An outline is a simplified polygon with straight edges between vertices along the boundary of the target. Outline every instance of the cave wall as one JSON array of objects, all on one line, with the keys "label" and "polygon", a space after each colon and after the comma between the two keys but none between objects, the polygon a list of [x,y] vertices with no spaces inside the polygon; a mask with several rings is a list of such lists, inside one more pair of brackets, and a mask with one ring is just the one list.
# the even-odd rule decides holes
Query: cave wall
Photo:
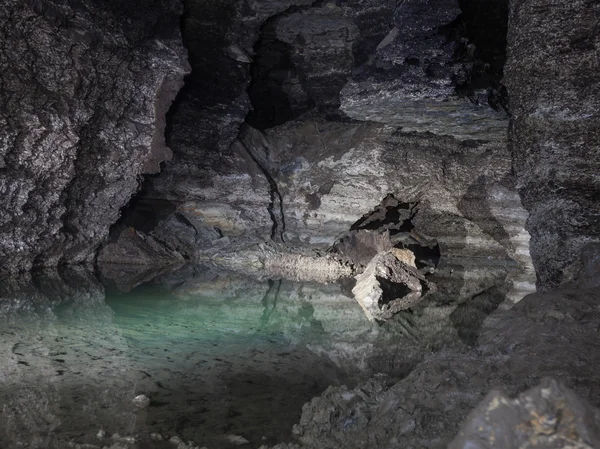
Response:
[{"label": "cave wall", "polygon": [[[445,2],[415,0],[399,3],[385,1],[307,2],[298,1],[237,3],[187,1],[183,32],[193,71],[172,110],[168,141],[175,154],[159,176],[151,178],[123,222],[157,242],[191,260],[239,249],[240,245],[272,241],[285,244],[291,249],[308,246],[326,248],[346,233],[355,221],[378,205],[388,193],[403,201],[421,203],[417,221],[421,231],[440,242],[444,258],[437,277],[448,287],[442,296],[468,298],[509,279],[506,293],[516,300],[531,289],[531,265],[528,254],[528,236],[523,228],[527,215],[516,193],[505,133],[508,125],[506,93],[501,83],[507,18],[506,2],[497,1],[491,10],[475,0]],[[137,245],[135,233],[117,229],[114,237],[126,235],[101,253],[102,262],[132,262],[128,248]]]},{"label": "cave wall", "polygon": [[3,0],[0,10],[0,205],[0,271],[13,271],[92,260],[97,246],[107,236],[109,227],[119,218],[120,210],[137,190],[141,173],[157,173],[161,161],[168,159],[171,153],[164,143],[165,116],[189,69],[179,30],[180,3],[143,0],[129,2],[103,1],[30,0],[26,1]]},{"label": "cave wall", "polygon": [[510,96],[512,123],[509,134],[519,192],[525,206],[529,211],[528,229],[531,234],[531,254],[536,268],[538,288],[545,290],[554,288],[573,279],[579,270],[579,256],[583,245],[600,240],[600,131],[600,79],[598,73],[599,49],[600,3],[591,1],[576,1],[561,3],[544,0],[512,1],[508,37],[508,57],[505,80]]}]

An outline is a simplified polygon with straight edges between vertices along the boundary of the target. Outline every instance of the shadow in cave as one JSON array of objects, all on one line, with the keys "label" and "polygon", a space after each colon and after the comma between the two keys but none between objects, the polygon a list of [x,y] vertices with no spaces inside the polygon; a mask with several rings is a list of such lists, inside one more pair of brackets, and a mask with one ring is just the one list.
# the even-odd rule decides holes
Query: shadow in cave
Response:
[{"label": "shadow in cave", "polygon": [[[458,210],[468,219],[479,226],[483,231],[505,248],[514,249],[508,233],[494,215],[490,205],[488,197],[489,195],[486,183],[486,176],[482,175],[469,186],[465,194],[458,203]],[[514,178],[510,175],[508,175],[499,183],[509,188],[514,188]]]},{"label": "shadow in cave", "polygon": [[464,343],[471,346],[475,346],[483,323],[488,316],[497,309],[500,304],[505,300],[505,294],[496,286],[494,286],[476,295],[465,303],[461,304],[454,310],[450,316],[452,322],[457,331],[459,336]]},{"label": "shadow in cave", "polygon": [[[252,105],[252,110],[246,118],[247,123],[256,129],[263,130],[282,124],[297,117],[315,106],[314,102],[309,98],[304,87],[304,82],[298,74],[292,61],[292,49],[290,45],[276,38],[276,24],[282,15],[275,15],[267,20],[261,27],[260,37],[254,48],[255,55],[251,70],[251,80],[248,92]],[[283,14],[289,14],[292,9]]]}]

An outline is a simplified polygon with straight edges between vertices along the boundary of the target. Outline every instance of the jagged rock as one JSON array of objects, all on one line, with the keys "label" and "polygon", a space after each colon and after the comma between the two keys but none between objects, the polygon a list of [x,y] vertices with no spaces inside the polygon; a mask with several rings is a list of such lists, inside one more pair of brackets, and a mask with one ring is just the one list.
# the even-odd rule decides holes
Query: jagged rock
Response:
[{"label": "jagged rock", "polygon": [[461,139],[476,139],[505,140],[508,116],[505,112],[492,109],[489,104],[489,91],[479,89],[469,93],[459,93],[460,89],[467,92],[475,76],[475,45],[469,41],[461,27],[461,9],[457,0],[408,0],[398,4],[394,14],[394,27],[380,43],[370,61],[358,70],[341,92],[341,110],[353,118],[365,121],[369,120],[400,127],[405,131],[431,132],[443,135],[451,135]]},{"label": "jagged rock", "polygon": [[393,255],[400,261],[406,265],[410,267],[417,268],[416,263],[415,254],[411,251],[407,249],[397,248],[392,248],[389,252]]},{"label": "jagged rock", "polygon": [[[374,257],[363,272],[356,277],[357,284],[352,291],[356,300],[361,306],[370,320],[386,320],[398,312],[414,306],[427,292],[436,290],[434,286],[427,281],[423,275],[419,273],[414,264],[410,265],[399,259],[391,252],[385,252]],[[402,259],[406,259],[406,250],[401,252]],[[411,259],[414,260],[414,253]]]},{"label": "jagged rock", "polygon": [[95,249],[108,234],[109,227],[118,219],[120,210],[138,188],[139,174],[158,172],[160,162],[170,158],[171,153],[164,142],[165,116],[189,69],[179,30],[180,1],[166,3],[153,0],[140,0],[124,3],[95,1],[75,4],[65,0],[47,0],[28,2],[5,0],[0,11],[0,38],[4,44],[0,57],[0,196],[0,257],[3,261],[0,271],[26,270],[37,267],[93,260]]},{"label": "jagged rock", "polygon": [[150,398],[147,396],[142,394],[133,398],[131,402],[135,407],[140,408],[146,408],[150,403]]},{"label": "jagged rock", "polygon": [[377,254],[389,251],[394,247],[390,239],[389,232],[381,232],[378,230],[363,230],[352,230],[333,245],[332,250],[338,257],[364,269]]},{"label": "jagged rock", "polygon": [[[499,312],[489,317],[480,330],[479,345],[476,351],[446,350],[428,356],[397,384],[386,377],[376,377],[352,389],[346,387],[330,388],[304,406],[301,420],[294,429],[303,449],[384,448],[400,444],[406,447],[424,447],[432,449],[445,449],[458,432],[464,419],[492,389],[503,388],[510,397],[537,384],[545,377],[551,377],[572,389],[596,407],[600,405],[600,375],[596,368],[600,360],[597,337],[600,314],[597,307],[600,293],[598,289],[561,291],[529,295],[510,310]],[[582,403],[562,387],[551,387],[551,392],[562,394],[563,400],[548,402],[583,412],[571,421],[579,426],[587,422],[591,426],[597,412],[578,405]],[[565,413],[561,419],[556,415],[557,435],[570,421],[569,413]],[[534,423],[542,431],[544,425],[552,425],[552,415],[546,421],[541,414]],[[544,394],[548,387],[544,385],[533,394]],[[528,426],[518,438],[526,438],[528,429],[537,430]],[[587,437],[589,442],[595,442],[598,434]],[[490,447],[521,447],[508,445]]]},{"label": "jagged rock", "polygon": [[491,391],[478,407],[470,413],[460,432],[447,449],[461,449],[466,447],[474,449],[493,449],[542,448],[546,449],[572,447],[584,449],[592,449],[600,446],[600,410],[592,406],[570,389],[550,378],[544,378],[539,385],[521,394],[516,399],[511,399],[500,391]]},{"label": "jagged rock", "polygon": [[600,25],[599,7],[597,3],[580,0],[556,4],[548,0],[528,0],[511,4],[508,39],[508,59],[505,71],[505,80],[510,96],[512,123],[509,134],[518,182],[519,192],[530,215],[527,226],[531,234],[531,254],[536,268],[538,288],[545,290],[554,289],[562,283],[573,280],[577,273],[573,266],[577,265],[581,248],[591,242],[600,242],[600,179],[597,175],[600,171],[600,74],[592,68],[598,59],[599,34],[595,31]]},{"label": "jagged rock", "polygon": [[359,33],[358,29],[351,19],[342,16],[342,10],[333,3],[328,3],[321,8],[313,8],[297,13],[285,16],[278,20],[276,27],[276,37],[291,46],[291,61],[306,91],[307,97],[319,107],[338,107],[340,103],[339,93],[350,77],[354,62],[352,47]]}]

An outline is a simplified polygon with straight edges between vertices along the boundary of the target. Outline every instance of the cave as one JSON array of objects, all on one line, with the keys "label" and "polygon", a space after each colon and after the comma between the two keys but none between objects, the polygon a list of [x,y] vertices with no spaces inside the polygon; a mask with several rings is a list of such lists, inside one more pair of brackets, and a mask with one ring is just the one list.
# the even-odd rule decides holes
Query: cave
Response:
[{"label": "cave", "polygon": [[600,74],[600,6],[597,1],[503,0],[148,0],[3,0],[0,20],[0,346],[4,349],[0,372],[0,449],[165,449],[224,448],[299,449],[416,447],[431,449],[600,447],[600,340]]}]

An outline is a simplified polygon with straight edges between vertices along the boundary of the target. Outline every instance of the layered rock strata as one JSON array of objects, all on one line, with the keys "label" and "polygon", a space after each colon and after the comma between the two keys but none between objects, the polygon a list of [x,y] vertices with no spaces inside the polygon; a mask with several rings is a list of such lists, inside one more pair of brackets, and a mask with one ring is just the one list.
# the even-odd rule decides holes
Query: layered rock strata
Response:
[{"label": "layered rock strata", "polygon": [[588,243],[600,241],[600,145],[599,124],[600,120],[600,78],[598,74],[600,7],[596,2],[576,1],[560,4],[544,0],[512,2],[508,40],[508,57],[505,80],[511,97],[512,123],[509,136],[518,180],[518,190],[530,215],[527,227],[532,236],[531,253],[536,268],[538,288],[545,290],[552,289],[573,279],[579,269],[578,258],[581,248]]},{"label": "layered rock strata", "polygon": [[[403,253],[398,254],[399,250],[379,254],[372,259],[363,272],[356,277],[356,285],[352,291],[356,299],[363,309],[370,320],[377,320],[381,321],[390,318],[399,311],[408,309],[420,301],[427,292],[434,290],[434,286],[428,282],[424,276],[418,271],[413,262],[412,266]],[[414,253],[411,258],[414,260]]]},{"label": "layered rock strata", "polygon": [[[194,70],[172,113],[173,124],[168,136],[176,154],[161,176],[147,181],[146,189],[123,222],[154,238],[185,258],[231,262],[234,252],[254,265],[260,254],[246,250],[251,244],[269,241],[286,244],[287,252],[304,251],[303,247],[327,248],[346,235],[353,225],[391,194],[400,202],[420,205],[413,223],[426,238],[438,239],[442,256],[437,276],[448,288],[439,292],[440,301],[471,297],[499,283],[514,302],[531,290],[531,272],[527,252],[527,234],[522,230],[526,215],[516,194],[504,141],[507,117],[502,108],[506,100],[499,83],[503,62],[505,15],[500,9],[496,22],[482,16],[478,2],[378,1],[311,4],[292,0],[284,2],[258,2],[242,7],[241,3],[206,5],[190,1],[184,31]],[[484,20],[493,33],[485,37],[478,30]],[[203,33],[197,18],[202,12],[202,26],[215,32]],[[209,88],[219,73],[218,88]],[[231,13],[225,17],[218,12],[224,8]],[[210,54],[201,53],[208,45]]]}]

